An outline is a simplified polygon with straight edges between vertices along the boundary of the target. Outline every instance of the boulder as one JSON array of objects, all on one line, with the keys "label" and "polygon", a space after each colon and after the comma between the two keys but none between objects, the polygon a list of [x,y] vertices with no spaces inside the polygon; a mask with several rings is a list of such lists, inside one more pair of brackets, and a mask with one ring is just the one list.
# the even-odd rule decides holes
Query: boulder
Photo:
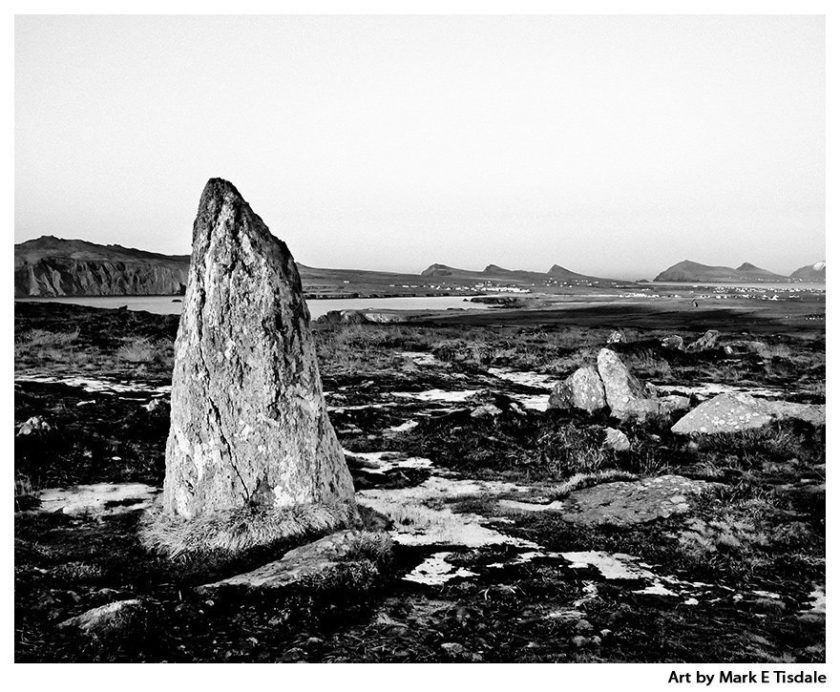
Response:
[{"label": "boulder", "polygon": [[549,399],[548,408],[563,409],[575,408],[585,410],[591,413],[606,407],[605,389],[597,370],[591,366],[586,366],[578,369],[564,381],[555,385]]},{"label": "boulder", "polygon": [[692,480],[678,475],[666,475],[632,482],[622,481],[602,484],[572,492],[566,499],[562,519],[578,524],[597,525],[628,525],[642,523],[689,512],[692,499],[716,486],[709,482]]},{"label": "boulder", "polygon": [[[205,186],[194,225],[191,263],[175,347],[170,430],[166,448],[166,467],[159,527],[167,527],[156,533],[150,529],[147,545],[164,549],[169,531],[177,542],[178,522],[207,521],[208,531],[236,529],[219,518],[228,513],[259,511],[263,513],[310,507],[334,509],[334,522],[319,521],[318,530],[333,529],[355,516],[354,490],[348,469],[327,413],[298,267],[285,244],[273,236],[231,183],[213,178]],[[265,535],[267,543],[279,539],[277,535]],[[323,511],[309,513],[324,518]]]},{"label": "boulder", "polygon": [[720,333],[716,330],[708,330],[705,334],[688,346],[686,351],[693,353],[705,351],[713,349],[717,347],[717,343]]},{"label": "boulder", "polygon": [[606,436],[603,445],[608,448],[618,452],[628,451],[631,447],[630,442],[625,433],[617,429],[611,428],[606,428]]},{"label": "boulder", "polygon": [[606,402],[614,416],[623,418],[631,407],[631,402],[646,398],[643,385],[632,375],[616,353],[610,349],[604,348],[599,353],[597,359],[597,367],[604,389]]},{"label": "boulder", "polygon": [[743,393],[724,393],[702,403],[676,423],[671,429],[675,434],[704,434],[729,433],[762,427],[774,420],[795,419],[806,421],[814,425],[825,425],[825,409],[824,405],[800,404],[791,402],[762,400]]},{"label": "boulder", "polygon": [[626,338],[623,332],[617,330],[613,330],[609,335],[606,343],[609,344],[626,343]]},{"label": "boulder", "polygon": [[701,404],[678,421],[670,430],[676,434],[710,433],[727,433],[762,427],[773,419],[757,399],[749,395],[736,393],[723,393]]},{"label": "boulder", "polygon": [[683,351],[685,350],[685,346],[683,337],[678,335],[671,335],[663,338],[661,341],[661,346],[666,349]]},{"label": "boulder", "polygon": [[222,591],[280,591],[294,587],[322,588],[329,585],[352,580],[355,586],[362,586],[371,582],[379,572],[380,566],[389,560],[393,546],[387,533],[346,530],[332,534],[288,552],[279,560],[269,563],[249,572],[197,587],[196,592],[206,595]]}]

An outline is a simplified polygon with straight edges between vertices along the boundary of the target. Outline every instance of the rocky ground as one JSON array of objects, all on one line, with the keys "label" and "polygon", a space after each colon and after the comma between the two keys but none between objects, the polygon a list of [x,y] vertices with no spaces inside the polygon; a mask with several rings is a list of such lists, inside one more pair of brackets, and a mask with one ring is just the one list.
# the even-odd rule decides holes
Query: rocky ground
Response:
[{"label": "rocky ground", "polygon": [[19,661],[96,660],[205,661],[678,661],[816,662],[825,660],[825,427],[818,417],[769,415],[762,427],[724,433],[679,434],[671,429],[688,412],[660,408],[648,418],[617,417],[617,409],[548,408],[553,388],[584,366],[595,366],[605,345],[643,383],[646,400],[683,396],[692,412],[722,393],[761,402],[763,412],[780,400],[811,407],[825,402],[825,338],[822,320],[779,330],[767,323],[722,328],[719,337],[692,349],[713,320],[705,313],[701,328],[684,326],[679,313],[647,323],[573,325],[531,315],[522,326],[512,316],[491,325],[432,322],[404,325],[325,325],[316,331],[324,390],[368,522],[388,529],[396,547],[389,558],[330,545],[330,579],[291,580],[281,589],[258,588],[247,578],[235,590],[217,585],[275,560],[288,562],[274,576],[307,571],[311,556],[272,554],[250,554],[237,561],[170,561],[147,554],[137,540],[137,526],[162,485],[175,317],[57,305],[19,304],[16,308],[16,656]]}]

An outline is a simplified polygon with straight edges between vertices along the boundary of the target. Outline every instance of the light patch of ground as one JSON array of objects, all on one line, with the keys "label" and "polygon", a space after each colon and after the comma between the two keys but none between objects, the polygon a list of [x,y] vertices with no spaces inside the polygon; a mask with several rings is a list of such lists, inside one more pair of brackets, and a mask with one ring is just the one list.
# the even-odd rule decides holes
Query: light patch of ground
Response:
[{"label": "light patch of ground", "polygon": [[391,452],[351,452],[347,450],[343,450],[344,454],[362,459],[366,462],[366,470],[370,473],[384,473],[396,469],[404,469],[408,468],[417,469],[431,468],[432,464],[430,459],[419,457],[391,458],[396,456]]},{"label": "light patch of ground", "polygon": [[548,409],[550,394],[538,395],[516,394],[510,394],[511,398],[519,402],[527,409],[543,412]]},{"label": "light patch of ground", "polygon": [[534,512],[557,511],[561,511],[564,505],[562,501],[557,500],[552,502],[543,504],[531,502],[526,502],[508,499],[502,499],[497,503],[505,509],[523,512]]},{"label": "light patch of ground", "polygon": [[531,371],[521,371],[505,368],[496,368],[492,367],[488,369],[488,373],[493,376],[523,386],[531,387],[536,389],[551,390],[555,383],[558,381],[556,377]]},{"label": "light patch of ground", "polygon": [[436,402],[459,403],[464,402],[472,398],[481,391],[477,389],[469,390],[457,390],[449,391],[438,389],[433,389],[420,392],[393,392],[392,395],[396,397],[412,399],[429,402]]},{"label": "light patch of ground", "polygon": [[419,425],[419,421],[409,420],[399,425],[393,426],[386,429],[386,432],[393,433],[398,433],[407,432],[415,428]]},{"label": "light patch of ground", "polygon": [[637,558],[623,554],[610,554],[599,551],[585,551],[581,552],[571,552],[561,553],[562,557],[571,562],[571,568],[584,568],[593,567],[597,569],[606,580],[629,580],[648,579],[653,580],[657,577],[648,570],[641,567],[637,564]]},{"label": "light patch of ground", "polygon": [[437,552],[427,558],[411,572],[403,577],[404,580],[426,585],[441,585],[455,578],[465,578],[478,575],[463,568],[457,568],[445,559],[453,554],[449,552]]},{"label": "light patch of ground", "polygon": [[76,376],[63,377],[43,375],[23,374],[14,376],[17,382],[29,382],[47,384],[62,384],[68,386],[81,388],[88,393],[97,393],[111,395],[126,393],[165,394],[171,393],[171,385],[151,386],[146,382],[121,379],[92,378]]},{"label": "light patch of ground", "polygon": [[530,490],[525,487],[497,481],[457,480],[433,476],[418,486],[395,489],[370,489],[357,492],[357,502],[390,518],[394,523],[392,534],[396,542],[406,545],[444,545],[474,548],[490,545],[504,544],[528,548],[541,547],[531,541],[506,535],[484,524],[491,521],[486,517],[470,513],[455,513],[446,504],[456,500],[474,496],[498,496]]},{"label": "light patch of ground", "polygon": [[99,483],[100,484],[82,485],[42,490],[37,496],[41,502],[40,510],[47,512],[60,512],[64,514],[76,516],[80,515],[111,516],[149,508],[160,490],[148,485],[137,483],[123,483],[119,484]]}]

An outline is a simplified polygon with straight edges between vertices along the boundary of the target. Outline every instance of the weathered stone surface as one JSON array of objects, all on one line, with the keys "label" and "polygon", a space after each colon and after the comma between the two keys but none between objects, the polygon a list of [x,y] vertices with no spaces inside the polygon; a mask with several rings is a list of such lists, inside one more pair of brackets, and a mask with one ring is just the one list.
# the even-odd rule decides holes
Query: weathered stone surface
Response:
[{"label": "weathered stone surface", "polygon": [[589,488],[573,491],[566,500],[562,518],[566,521],[583,524],[603,524],[622,525],[637,524],[688,512],[690,508],[690,497],[698,495],[715,485],[702,481],[694,481],[678,475],[666,475],[632,482],[622,481],[602,484]]},{"label": "weathered stone surface", "polygon": [[675,434],[707,434],[736,432],[749,429],[760,428],[773,420],[793,418],[803,420],[818,425],[825,425],[825,407],[821,405],[799,404],[788,402],[761,400],[746,394],[736,393],[724,393],[702,403],[676,423],[671,429]]},{"label": "weathered stone surface", "polygon": [[297,267],[285,244],[273,236],[231,183],[215,178],[204,188],[194,226],[192,259],[176,345],[171,400],[171,426],[167,446],[163,504],[164,514],[185,519],[250,505],[284,508],[306,503],[353,503],[353,484],[326,410],[309,322]]},{"label": "weathered stone surface", "polygon": [[708,330],[703,336],[690,344],[687,348],[687,352],[700,352],[716,348],[718,339],[721,334],[716,330]]},{"label": "weathered stone surface", "polygon": [[613,415],[622,418],[632,402],[645,398],[643,385],[632,375],[616,353],[609,349],[603,348],[599,353],[597,359],[598,373],[603,384],[606,401],[610,408]]},{"label": "weathered stone surface", "polygon": [[469,415],[473,418],[494,418],[499,416],[503,413],[501,408],[493,404],[485,404],[474,409]]},{"label": "weathered stone surface", "polygon": [[149,609],[146,603],[140,599],[128,599],[110,603],[89,610],[79,615],[59,623],[59,628],[74,628],[80,630],[83,634],[96,638],[110,637],[124,633],[130,634],[135,630],[146,620],[149,614]]},{"label": "weathered stone surface", "polygon": [[618,330],[613,330],[608,337],[607,344],[626,343],[626,339],[624,333]]},{"label": "weathered stone surface", "polygon": [[604,446],[615,451],[623,452],[630,450],[630,442],[626,435],[620,430],[612,428],[606,428],[606,436],[604,442]]},{"label": "weathered stone surface", "polygon": [[159,492],[159,488],[139,483],[101,484],[78,485],[62,488],[45,489],[37,494],[41,504],[39,510],[46,512],[58,512],[73,516],[90,516],[97,517],[112,516],[129,512],[148,509]]},{"label": "weathered stone surface", "polygon": [[[238,575],[216,582],[197,587],[195,591],[205,594],[221,590],[240,589],[279,590],[301,585],[318,586],[353,572],[353,579],[371,579],[378,573],[377,561],[371,553],[377,551],[382,552],[391,550],[391,540],[387,534],[346,530],[332,534],[288,552],[281,559],[262,566],[250,572]],[[376,550],[369,549],[372,544]]]},{"label": "weathered stone surface", "polygon": [[809,404],[805,404],[782,401],[761,401],[760,403],[769,414],[776,419],[796,419],[808,422],[814,425],[825,425],[825,405]]},{"label": "weathered stone surface", "polygon": [[556,384],[549,399],[548,408],[566,409],[575,408],[585,410],[591,413],[604,408],[607,404],[603,384],[597,370],[591,366],[586,366],[578,369],[564,381]]}]

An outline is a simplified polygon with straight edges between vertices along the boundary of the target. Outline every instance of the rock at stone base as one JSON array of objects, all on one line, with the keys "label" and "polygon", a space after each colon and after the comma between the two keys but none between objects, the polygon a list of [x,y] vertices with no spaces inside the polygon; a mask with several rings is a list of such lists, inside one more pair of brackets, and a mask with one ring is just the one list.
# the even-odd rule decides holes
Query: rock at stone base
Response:
[{"label": "rock at stone base", "polygon": [[687,348],[687,352],[694,353],[710,350],[716,348],[718,339],[721,334],[716,330],[708,330],[703,336],[690,344]]},{"label": "rock at stone base", "polygon": [[473,410],[469,415],[473,418],[495,418],[502,414],[502,410],[493,404],[485,404]]},{"label": "rock at stone base", "polygon": [[144,628],[147,623],[150,612],[147,603],[140,599],[128,599],[110,603],[89,610],[77,616],[67,619],[57,626],[62,629],[76,628],[86,635],[98,639],[109,638],[117,636],[135,636],[138,629]]},{"label": "rock at stone base", "polygon": [[549,399],[548,409],[566,409],[575,408],[585,410],[591,413],[606,407],[607,403],[603,384],[597,370],[592,366],[586,366],[578,369],[564,381],[555,385]]},{"label": "rock at stone base", "polygon": [[628,451],[631,447],[630,442],[626,435],[620,430],[612,428],[606,428],[606,437],[604,442],[604,446],[614,451],[621,452]]},{"label": "rock at stone base", "polygon": [[279,591],[295,587],[320,587],[345,581],[360,589],[375,579],[380,571],[380,564],[388,560],[392,549],[392,542],[387,533],[368,532],[344,530],[291,550],[280,559],[262,566],[253,571],[197,587],[195,592],[207,594],[238,589],[247,591],[256,590]]},{"label": "rock at stone base", "polygon": [[825,425],[825,407],[821,405],[798,404],[790,402],[760,400],[747,394],[735,393],[722,393],[701,404],[678,421],[670,430],[676,434],[708,434],[736,432],[763,427],[772,421],[792,418],[801,420],[817,425]]},{"label": "rock at stone base", "polygon": [[682,351],[685,350],[685,346],[683,337],[678,335],[672,335],[663,338],[661,341],[661,346],[666,349],[673,350],[678,350]]},{"label": "rock at stone base", "polygon": [[578,524],[597,525],[609,524],[618,526],[642,523],[689,512],[690,508],[690,496],[697,496],[716,485],[712,483],[692,480],[678,475],[666,475],[633,482],[622,481],[603,484],[575,491],[568,496],[562,516],[563,520]]},{"label": "rock at stone base", "polygon": [[625,365],[614,351],[604,348],[599,353],[597,359],[597,369],[604,388],[606,402],[614,416],[622,418],[631,401],[645,398],[643,386],[636,378],[632,376]]},{"label": "rock at stone base", "polygon": [[51,431],[52,427],[40,416],[35,416],[30,418],[21,425],[17,433],[17,436],[27,436],[35,434],[43,434]]},{"label": "rock at stone base", "polygon": [[100,483],[99,484],[79,485],[62,488],[46,489],[37,494],[41,504],[39,510],[45,512],[59,512],[67,515],[76,516],[107,517],[150,508],[159,492],[160,488],[138,483],[124,483],[120,484]]}]

